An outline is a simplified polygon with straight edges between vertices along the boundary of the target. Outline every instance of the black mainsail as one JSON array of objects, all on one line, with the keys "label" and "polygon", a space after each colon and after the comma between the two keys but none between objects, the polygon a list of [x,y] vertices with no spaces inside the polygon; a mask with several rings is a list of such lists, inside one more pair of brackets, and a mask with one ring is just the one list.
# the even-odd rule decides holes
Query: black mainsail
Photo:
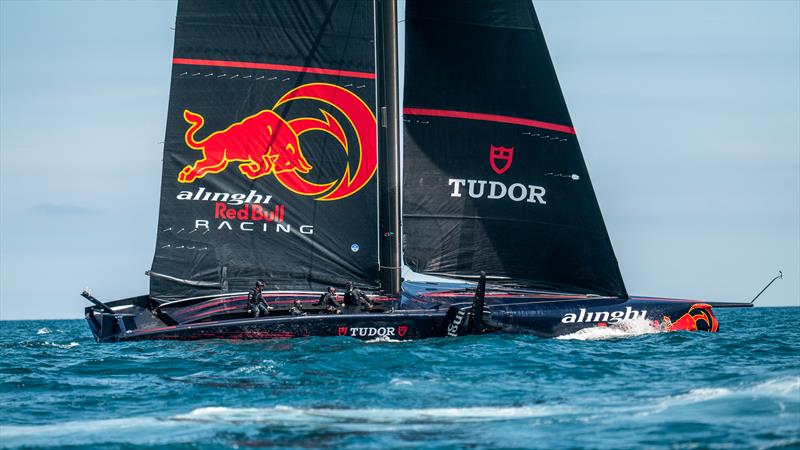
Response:
[{"label": "black mainsail", "polygon": [[530,0],[449,0],[443,1],[407,0],[404,112],[404,169],[403,196],[404,260],[414,271],[463,277],[475,276],[482,270],[499,281],[537,288],[623,297],[628,297],[536,14]]},{"label": "black mainsail", "polygon": [[245,290],[257,279],[266,279],[269,289],[290,290],[315,289],[349,280],[369,290],[378,286],[377,171],[373,2],[369,0],[273,1],[266,2],[205,0],[181,0],[178,7],[171,86],[164,154],[157,246],[151,270],[151,296],[162,300]]}]

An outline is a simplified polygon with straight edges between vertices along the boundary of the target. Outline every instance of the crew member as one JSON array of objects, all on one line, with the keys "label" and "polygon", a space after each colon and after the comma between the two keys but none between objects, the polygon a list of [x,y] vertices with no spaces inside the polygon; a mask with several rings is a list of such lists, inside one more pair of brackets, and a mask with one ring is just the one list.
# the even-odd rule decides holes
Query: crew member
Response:
[{"label": "crew member", "polygon": [[322,306],[325,312],[333,314],[341,314],[340,306],[336,301],[335,294],[336,290],[335,287],[329,286],[326,292],[322,294],[316,306]]},{"label": "crew member", "polygon": [[297,300],[294,300],[292,308],[290,308],[290,312],[292,316],[303,316],[307,315],[307,313],[303,311],[303,309],[302,305],[300,301],[296,299]]},{"label": "crew member", "polygon": [[248,301],[252,313],[254,317],[264,316],[269,315],[269,311],[273,309],[272,307],[267,304],[262,295],[262,291],[266,284],[260,280],[255,282],[255,287],[249,292]]},{"label": "crew member", "polygon": [[367,311],[372,310],[373,306],[374,306],[372,300],[367,297],[361,290],[354,286],[352,281],[347,281],[346,286],[347,286],[347,290],[344,295],[343,303],[348,311],[355,312],[362,310]]}]

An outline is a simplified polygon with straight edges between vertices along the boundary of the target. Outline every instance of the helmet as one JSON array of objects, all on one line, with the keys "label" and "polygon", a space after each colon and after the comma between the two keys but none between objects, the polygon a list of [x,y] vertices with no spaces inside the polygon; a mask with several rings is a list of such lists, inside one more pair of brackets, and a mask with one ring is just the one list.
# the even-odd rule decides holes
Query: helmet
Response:
[{"label": "helmet", "polygon": [[328,292],[332,293],[336,291],[335,287],[331,286],[330,286],[327,288]]},{"label": "helmet", "polygon": [[265,283],[264,282],[259,280],[260,281],[256,281],[255,286],[259,288],[261,288],[265,287]]},{"label": "helmet", "polygon": [[347,281],[346,283],[346,287],[349,289],[351,289],[353,286],[353,282],[351,281]]}]

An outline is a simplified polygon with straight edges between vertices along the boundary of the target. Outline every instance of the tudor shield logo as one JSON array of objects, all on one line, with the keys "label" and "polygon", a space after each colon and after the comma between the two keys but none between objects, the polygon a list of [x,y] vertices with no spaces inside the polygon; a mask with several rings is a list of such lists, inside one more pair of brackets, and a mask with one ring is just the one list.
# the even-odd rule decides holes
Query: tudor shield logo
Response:
[{"label": "tudor shield logo", "polygon": [[510,167],[512,163],[514,147],[506,148],[506,147],[490,145],[490,153],[489,160],[491,168],[499,175],[505,173]]},{"label": "tudor shield logo", "polygon": [[348,327],[346,326],[340,326],[342,327],[338,327],[338,336],[343,336],[347,335],[348,329]]},{"label": "tudor shield logo", "polygon": [[406,334],[408,330],[408,326],[402,325],[400,326],[399,326],[397,330],[398,334],[400,337],[404,337]]}]

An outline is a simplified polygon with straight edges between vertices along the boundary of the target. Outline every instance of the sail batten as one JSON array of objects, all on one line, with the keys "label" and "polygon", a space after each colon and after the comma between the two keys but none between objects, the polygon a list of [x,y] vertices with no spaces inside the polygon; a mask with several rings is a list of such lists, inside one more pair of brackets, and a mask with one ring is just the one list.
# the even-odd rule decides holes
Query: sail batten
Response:
[{"label": "sail batten", "polygon": [[452,118],[465,119],[512,124],[541,129],[557,131],[569,134],[576,134],[574,128],[570,126],[544,122],[525,118],[475,112],[460,111],[436,109],[424,108],[404,107],[403,111],[405,115],[414,116],[447,117]]},{"label": "sail batten", "polygon": [[376,79],[376,75],[372,73],[315,67],[290,66],[292,65],[262,63],[241,61],[206,60],[186,58],[173,58],[173,64],[183,65],[225,67],[266,70],[320,74],[356,78]]},{"label": "sail batten", "polygon": [[404,260],[416,272],[471,278],[482,272],[506,279],[502,283],[545,289],[623,297],[627,294],[571,120],[533,6],[529,0],[445,0],[439,1],[407,0],[404,109]]}]

